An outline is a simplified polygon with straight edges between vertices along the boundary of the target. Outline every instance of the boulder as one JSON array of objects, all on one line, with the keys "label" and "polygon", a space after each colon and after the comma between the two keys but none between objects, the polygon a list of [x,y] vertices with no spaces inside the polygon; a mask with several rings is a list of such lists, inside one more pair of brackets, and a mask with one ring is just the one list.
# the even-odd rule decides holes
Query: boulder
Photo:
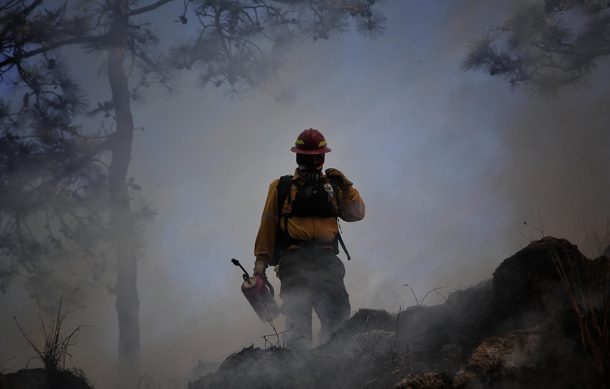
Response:
[{"label": "boulder", "polygon": [[565,310],[570,308],[570,303],[558,271],[558,261],[564,263],[566,267],[576,272],[583,268],[589,260],[573,245],[568,240],[546,237],[532,243],[512,256],[504,260],[493,273],[493,304],[495,308],[495,315],[499,321],[500,331],[524,328],[539,324],[551,313]]}]

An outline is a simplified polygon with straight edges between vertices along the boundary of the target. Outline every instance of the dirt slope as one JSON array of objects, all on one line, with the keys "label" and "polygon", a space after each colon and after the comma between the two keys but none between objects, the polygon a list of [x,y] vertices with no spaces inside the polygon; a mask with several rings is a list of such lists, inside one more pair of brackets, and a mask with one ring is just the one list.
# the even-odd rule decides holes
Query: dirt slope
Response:
[{"label": "dirt slope", "polygon": [[297,353],[287,349],[261,349],[250,347],[228,357],[216,371],[189,383],[189,389],[232,388],[517,388],[605,388],[609,380],[610,328],[609,259],[603,256],[592,261],[582,255],[575,246],[566,240],[547,237],[535,242],[503,261],[490,279],[468,289],[451,294],[444,304],[433,306],[415,306],[397,314],[374,310],[360,310],[337,331],[329,342],[307,352]]}]

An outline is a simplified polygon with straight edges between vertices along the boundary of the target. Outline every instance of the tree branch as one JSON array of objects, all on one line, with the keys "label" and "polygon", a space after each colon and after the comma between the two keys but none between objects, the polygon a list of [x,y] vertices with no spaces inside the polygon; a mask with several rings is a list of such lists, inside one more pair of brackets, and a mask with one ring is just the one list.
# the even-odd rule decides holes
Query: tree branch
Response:
[{"label": "tree branch", "polygon": [[13,65],[17,64],[23,60],[34,56],[40,54],[65,46],[75,44],[79,44],[94,43],[102,41],[106,36],[83,36],[81,37],[75,37],[62,40],[50,43],[41,47],[15,56],[9,57],[0,62],[0,69],[1,69],[8,65]]},{"label": "tree branch", "polygon": [[147,6],[143,6],[143,7],[132,10],[128,13],[128,16],[132,16],[140,14],[146,13],[162,6],[170,2],[175,1],[173,0],[159,0],[154,3]]},{"label": "tree branch", "polygon": [[[29,6],[22,10],[20,14],[24,19],[37,7],[45,0],[36,0]],[[4,36],[7,31],[15,26],[15,25],[19,20],[19,18],[13,17],[10,23],[8,23],[2,31],[0,35]]]}]

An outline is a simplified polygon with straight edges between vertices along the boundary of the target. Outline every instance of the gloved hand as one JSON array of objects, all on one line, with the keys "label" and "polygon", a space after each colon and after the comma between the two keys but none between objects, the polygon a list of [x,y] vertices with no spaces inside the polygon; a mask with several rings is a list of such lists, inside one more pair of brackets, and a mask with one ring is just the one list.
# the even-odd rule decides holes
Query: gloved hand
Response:
[{"label": "gloved hand", "polygon": [[325,172],[328,177],[339,185],[340,189],[346,191],[351,185],[352,187],[353,183],[347,179],[345,175],[340,171],[338,169],[332,168],[328,168]]},{"label": "gloved hand", "polygon": [[267,278],[265,273],[268,266],[268,264],[264,261],[260,259],[256,259],[253,273],[253,277],[257,275],[263,278]]}]

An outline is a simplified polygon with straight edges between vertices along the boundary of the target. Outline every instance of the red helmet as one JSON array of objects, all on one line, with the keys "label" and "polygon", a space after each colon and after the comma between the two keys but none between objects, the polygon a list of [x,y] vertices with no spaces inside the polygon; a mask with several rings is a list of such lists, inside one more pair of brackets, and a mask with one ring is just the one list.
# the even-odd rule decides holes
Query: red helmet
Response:
[{"label": "red helmet", "polygon": [[301,132],[295,142],[295,146],[291,148],[291,151],[296,153],[303,154],[324,154],[332,150],[328,147],[327,148],[327,143],[323,135],[316,129],[311,128],[305,130]]}]

